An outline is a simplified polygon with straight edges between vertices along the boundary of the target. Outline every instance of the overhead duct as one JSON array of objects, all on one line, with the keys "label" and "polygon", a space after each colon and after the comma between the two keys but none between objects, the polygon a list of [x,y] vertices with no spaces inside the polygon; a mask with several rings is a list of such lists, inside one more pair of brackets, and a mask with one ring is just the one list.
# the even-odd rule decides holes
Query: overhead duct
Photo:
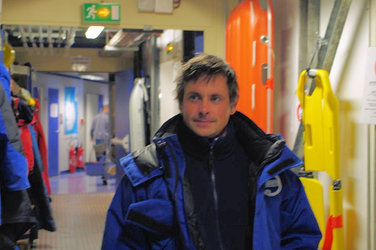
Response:
[{"label": "overhead duct", "polygon": [[69,31],[65,47],[68,48],[69,48],[74,44],[75,40],[76,31],[76,27],[71,27]]},{"label": "overhead duct", "polygon": [[[9,42],[15,47],[22,46],[25,48],[43,48],[50,47],[48,48],[57,47],[62,47],[69,42],[74,41],[75,27],[61,27],[46,26],[48,27],[40,26],[33,26],[11,25],[4,25],[3,29],[8,35]],[[66,41],[68,37],[69,41]],[[69,43],[70,47],[71,43]]]},{"label": "overhead duct", "polygon": [[109,40],[104,48],[107,51],[137,51],[139,47],[139,45],[151,36],[154,35],[161,33],[163,31],[150,31],[152,32],[144,31],[130,31],[120,30]]},{"label": "overhead duct", "polygon": [[138,51],[138,45],[144,40],[141,40],[144,34],[143,33],[135,32],[124,32],[123,30],[119,30],[108,42],[104,48],[104,49],[109,51],[114,50]]}]

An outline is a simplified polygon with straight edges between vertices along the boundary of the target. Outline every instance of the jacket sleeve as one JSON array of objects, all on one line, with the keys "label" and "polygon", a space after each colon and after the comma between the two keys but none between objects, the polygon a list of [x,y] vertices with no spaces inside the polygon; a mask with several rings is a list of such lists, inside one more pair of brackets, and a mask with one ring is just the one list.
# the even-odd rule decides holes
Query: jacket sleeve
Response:
[{"label": "jacket sleeve", "polygon": [[126,215],[129,207],[131,203],[135,202],[135,195],[133,191],[130,183],[126,176],[124,176],[121,182],[118,186],[113,199],[108,210],[105,225],[105,227],[102,244],[102,250],[110,250],[117,249],[115,250],[132,249],[147,249],[145,236],[143,232],[140,228],[136,226],[126,222]]},{"label": "jacket sleeve", "polygon": [[284,199],[281,205],[281,241],[281,245],[282,249],[318,249],[319,242],[322,236],[318,225],[307,198],[303,187],[298,177],[291,171],[286,171],[283,175],[282,180],[284,183],[285,190],[284,195]]}]

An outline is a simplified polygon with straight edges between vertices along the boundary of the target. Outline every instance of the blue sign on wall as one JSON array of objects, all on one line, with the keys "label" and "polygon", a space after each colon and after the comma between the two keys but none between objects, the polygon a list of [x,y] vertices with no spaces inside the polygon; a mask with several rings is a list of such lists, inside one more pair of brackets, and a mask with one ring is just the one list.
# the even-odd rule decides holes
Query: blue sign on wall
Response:
[{"label": "blue sign on wall", "polygon": [[68,135],[73,134],[77,134],[78,132],[78,121],[77,103],[75,100],[75,88],[73,87],[65,87],[64,90],[65,95],[64,100],[64,122],[65,134]]}]

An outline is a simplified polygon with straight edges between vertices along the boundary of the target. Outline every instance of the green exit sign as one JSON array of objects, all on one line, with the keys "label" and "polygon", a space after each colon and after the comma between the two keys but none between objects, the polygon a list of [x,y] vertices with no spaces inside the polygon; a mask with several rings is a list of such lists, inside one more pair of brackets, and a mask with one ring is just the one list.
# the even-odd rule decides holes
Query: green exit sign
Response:
[{"label": "green exit sign", "polygon": [[104,3],[84,3],[83,6],[83,22],[88,23],[119,23],[120,21],[120,4]]}]

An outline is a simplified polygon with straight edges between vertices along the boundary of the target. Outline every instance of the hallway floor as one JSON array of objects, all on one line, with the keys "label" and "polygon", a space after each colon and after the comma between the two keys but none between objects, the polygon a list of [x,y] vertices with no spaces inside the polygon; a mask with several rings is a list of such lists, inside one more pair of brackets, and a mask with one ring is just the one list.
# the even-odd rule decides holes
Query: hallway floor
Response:
[{"label": "hallway floor", "polygon": [[49,232],[45,230],[38,230],[38,239],[34,240],[34,249],[41,250],[53,249],[54,250],[91,250],[100,249],[106,213],[113,196],[115,187],[115,179],[110,179],[107,185],[103,185],[101,177],[97,176],[87,176],[85,172],[81,170],[71,174],[69,173],[54,177],[50,177],[51,187],[51,204],[53,216],[58,230],[54,232]]}]

